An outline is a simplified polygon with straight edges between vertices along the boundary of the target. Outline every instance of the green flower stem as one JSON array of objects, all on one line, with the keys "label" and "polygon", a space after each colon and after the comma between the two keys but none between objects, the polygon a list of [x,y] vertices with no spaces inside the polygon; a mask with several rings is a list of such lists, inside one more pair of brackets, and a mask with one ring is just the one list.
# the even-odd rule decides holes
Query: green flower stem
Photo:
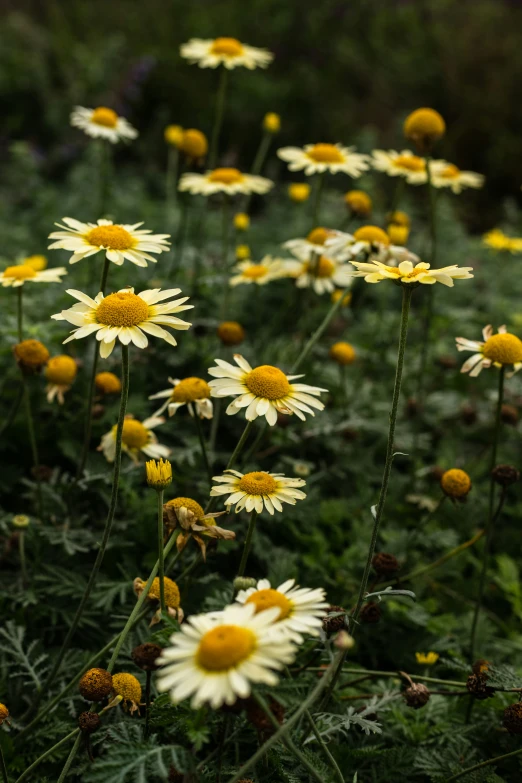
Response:
[{"label": "green flower stem", "polygon": [[[313,778],[321,783],[324,783],[323,779],[319,773],[297,747],[291,739],[289,735],[285,735],[282,739],[283,744],[285,744],[290,752],[294,754],[294,755],[301,765],[305,767]],[[265,699],[258,693],[254,693],[254,699],[263,711],[276,731],[280,728],[280,724],[272,713]],[[345,783],[341,775],[341,777],[341,783]]]},{"label": "green flower stem", "polygon": [[194,418],[196,423],[196,427],[201,450],[202,458],[203,463],[205,468],[210,486],[212,485],[212,473],[209,462],[203,433],[201,420],[196,409],[194,413]]},{"label": "green flower stem", "polygon": [[[254,423],[253,421],[248,421],[242,434],[232,454],[226,467],[226,470],[230,470],[234,466],[238,459],[238,458],[242,451],[248,438]],[[212,496],[209,500],[205,509],[205,513],[209,513],[215,505],[217,501],[217,496]]]},{"label": "green flower stem", "polygon": [[57,783],[62,783],[66,778],[68,774],[77,752],[82,738],[81,734],[79,733],[76,738],[72,748],[64,766],[61,773]]},{"label": "green flower stem", "polygon": [[335,656],[317,685],[288,720],[269,738],[226,783],[237,783],[265,754],[268,750],[287,736],[292,728],[299,722],[301,718],[315,703],[326,688],[328,688],[340,661],[344,658],[343,654],[339,652]]},{"label": "green flower stem", "polygon": [[[405,674],[404,672],[392,671],[388,671],[366,670],[357,668],[346,667],[342,666],[342,674],[360,675],[365,677],[363,678],[372,677],[378,678],[387,677],[401,679],[401,675]],[[446,686],[467,688],[466,682],[447,680],[414,674],[411,679]],[[307,672],[321,672],[325,670],[320,667],[308,667]]]},{"label": "green flower stem", "polygon": [[432,266],[436,263],[437,248],[436,214],[435,191],[432,180],[431,171],[431,157],[427,156],[425,160],[427,177],[427,182],[430,206],[430,229],[431,247],[430,262]]},{"label": "green flower stem", "polygon": [[310,338],[299,355],[291,370],[291,374],[296,373],[298,369],[318,340],[322,335],[335,315],[342,305],[345,296],[350,291],[351,283],[350,285],[344,289],[340,297],[332,306],[319,326]]},{"label": "green flower stem", "polygon": [[215,451],[221,411],[223,402],[221,398],[216,398],[213,401],[214,408],[210,434],[209,446],[212,462],[215,458]]},{"label": "green flower stem", "polygon": [[25,587],[28,583],[26,562],[25,549],[25,535],[23,530],[21,530],[19,536],[19,550],[20,564],[22,577],[22,581]]},{"label": "green flower stem", "polygon": [[144,735],[146,740],[148,738],[150,730],[150,717],[151,695],[151,686],[152,672],[149,668],[146,673],[145,701],[146,711],[146,715]]},{"label": "green flower stem", "polygon": [[1,745],[0,748],[0,769],[2,773],[3,783],[9,783],[8,779],[7,770],[2,750]]},{"label": "green flower stem", "polygon": [[501,411],[503,399],[505,372],[505,368],[503,364],[499,371],[499,380],[493,439],[490,467],[490,483],[487,522],[485,528],[485,541],[482,559],[482,566],[479,581],[477,599],[473,618],[470,639],[470,662],[474,661],[477,628],[483,599],[491,546],[491,541],[494,527],[493,523],[494,517],[493,512],[495,493],[495,482],[493,478],[492,472],[497,463],[497,455],[499,438],[501,427]]},{"label": "green flower stem", "polygon": [[28,379],[22,369],[21,374],[24,391],[24,398],[25,416],[27,425],[32,457],[34,478],[36,482],[36,502],[37,512],[40,522],[44,520],[43,500],[42,496],[41,479],[39,471],[40,462],[37,443],[36,439]]},{"label": "green flower stem", "polygon": [[99,173],[99,201],[98,210],[100,218],[104,217],[104,213],[107,209],[109,200],[110,182],[111,154],[110,145],[109,141],[100,140]]},{"label": "green flower stem", "polygon": [[223,320],[227,314],[230,295],[229,272],[228,261],[230,238],[230,210],[231,202],[229,197],[223,193],[222,212],[222,273],[224,276],[224,286],[221,311],[221,320]]},{"label": "green flower stem", "polygon": [[159,582],[160,606],[161,614],[166,613],[164,578],[164,557],[163,553],[164,545],[163,503],[164,491],[165,490],[161,489],[157,491],[157,528],[158,550],[158,566]]},{"label": "green flower stem", "polygon": [[257,518],[258,514],[254,509],[251,514],[242,556],[239,568],[236,576],[243,576],[245,572],[246,567],[250,551]]},{"label": "green flower stem", "polygon": [[[107,667],[108,672],[112,672],[117,660],[120,651],[130,631],[137,621],[138,616],[143,605],[147,597],[153,581],[158,573],[159,567],[159,558],[150,574],[148,579],[127,621],[123,630],[117,639],[111,658]],[[164,561],[175,543],[177,535],[172,535],[162,551]]]},{"label": "green flower stem", "polygon": [[7,430],[13,421],[17,414],[23,399],[24,395],[24,386],[21,382],[18,387],[17,393],[14,399],[8,414],[1,427],[0,428],[0,437]]},{"label": "green flower stem", "polygon": [[179,152],[176,146],[169,146],[168,152],[167,163],[165,191],[166,198],[165,211],[165,223],[167,227],[171,224],[171,220],[173,208],[177,200],[177,185],[179,161]]},{"label": "green flower stem", "polygon": [[32,772],[44,761],[50,756],[54,754],[57,750],[74,737],[80,736],[80,729],[76,728],[60,740],[32,763],[22,774],[16,781],[15,783],[22,783],[30,777]]},{"label": "green flower stem", "polygon": [[[84,439],[76,476],[77,482],[81,477],[84,470],[90,445],[92,422],[92,412],[95,389],[95,380],[97,371],[99,356],[99,345],[97,340],[93,346],[94,352],[91,368],[85,418]],[[99,291],[105,294],[110,263],[109,259],[105,257],[101,278]]]},{"label": "green flower stem", "polygon": [[[264,164],[272,141],[273,133],[265,131],[262,137],[254,159],[251,171],[252,175],[256,176],[260,176]],[[252,199],[252,194],[249,194],[246,200],[244,212],[248,213]]]},{"label": "green flower stem", "polygon": [[17,290],[17,325],[18,341],[22,343],[23,337],[23,285],[20,285]]},{"label": "green flower stem", "polygon": [[129,386],[129,347],[122,344],[122,386],[119,415],[116,433],[116,444],[112,486],[110,503],[102,538],[96,559],[91,572],[85,591],[56,661],[44,685],[43,691],[55,680],[71,641],[77,629],[93,588],[104,557],[111,533],[117,504],[121,461],[123,428],[127,405]]},{"label": "green flower stem", "polygon": [[216,165],[219,144],[219,140],[223,119],[228,78],[227,80],[228,73],[226,68],[222,65],[219,79],[219,83],[216,104],[216,109],[211,141],[209,157],[208,161],[209,169],[214,169]]},{"label": "green flower stem", "polygon": [[320,207],[324,185],[326,173],[322,172],[323,173],[318,174],[316,182],[314,202],[313,204],[312,219],[313,224],[312,229],[318,226]]},{"label": "green flower stem", "polygon": [[180,212],[180,218],[176,234],[174,253],[165,278],[168,280],[178,273],[180,266],[182,266],[184,249],[188,233],[189,215],[189,203],[188,196],[184,195],[180,200],[181,205]]},{"label": "green flower stem", "polygon": [[475,771],[497,763],[506,759],[515,757],[522,753],[522,747],[509,753],[498,756],[470,767],[446,779],[446,783],[450,783],[466,775]]},{"label": "green flower stem", "polygon": [[405,183],[405,179],[403,177],[399,177],[397,182],[395,188],[392,200],[390,207],[390,215],[393,215],[396,211],[398,207],[402,194],[404,190]]},{"label": "green flower stem", "polygon": [[[39,723],[44,717],[50,713],[53,709],[75,686],[79,681],[85,672],[92,668],[117,642],[122,632],[120,632],[114,637],[86,663],[70,682],[46,705],[42,709],[26,727],[15,737],[14,742],[17,743]],[[147,609],[136,616],[133,623],[134,626],[141,621],[147,614]]]},{"label": "green flower stem", "polygon": [[[353,634],[365,596],[373,557],[377,541],[386,498],[393,459],[394,440],[397,415],[401,386],[407,337],[409,313],[413,288],[408,285],[402,285],[402,306],[400,332],[395,379],[390,417],[385,463],[377,506],[374,513],[374,521],[371,539],[366,564],[360,586],[356,605],[350,619],[350,632]],[[344,652],[337,670],[332,678],[331,684],[323,699],[323,705],[327,703],[335,686],[338,676],[340,675],[345,656]]]}]

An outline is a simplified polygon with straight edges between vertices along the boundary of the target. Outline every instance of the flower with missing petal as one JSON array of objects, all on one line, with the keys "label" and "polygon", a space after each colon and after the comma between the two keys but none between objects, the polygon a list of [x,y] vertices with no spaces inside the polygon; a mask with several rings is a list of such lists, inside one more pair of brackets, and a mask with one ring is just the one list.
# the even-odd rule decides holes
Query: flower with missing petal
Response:
[{"label": "flower with missing petal", "polygon": [[275,607],[279,607],[280,613],[275,622],[276,629],[298,644],[303,643],[303,634],[310,636],[319,636],[323,618],[329,605],[325,600],[326,595],[324,589],[301,588],[293,579],[288,580],[276,588],[272,588],[268,579],[260,579],[255,587],[239,591],[236,597],[238,603],[246,605],[253,604],[256,609],[256,613]]},{"label": "flower with missing petal", "polygon": [[92,109],[76,106],[71,114],[70,119],[71,125],[82,130],[88,135],[93,138],[101,138],[114,144],[120,141],[126,141],[134,139],[139,135],[137,131],[124,117],[119,117],[115,111],[106,107],[99,107]]},{"label": "flower with missing petal", "polygon": [[241,409],[245,409],[245,418],[251,422],[259,416],[264,416],[271,427],[276,424],[278,412],[286,414],[295,413],[301,420],[305,420],[305,413],[315,416],[313,409],[324,410],[324,404],[315,398],[327,389],[291,382],[303,375],[288,376],[279,368],[269,365],[264,365],[254,368],[238,353],[233,356],[237,367],[221,359],[216,359],[216,367],[209,368],[208,373],[215,378],[209,383],[212,397],[224,397],[231,396],[236,397],[226,410],[228,415],[236,415]]},{"label": "flower with missing petal", "polygon": [[233,605],[225,608],[224,612],[192,615],[170,639],[171,646],[163,650],[158,662],[163,668],[158,672],[157,687],[160,692],[168,691],[173,702],[178,703],[191,696],[191,707],[198,708],[207,702],[214,710],[225,703],[231,705],[239,698],[247,698],[251,691],[251,683],[262,683],[269,686],[276,686],[278,679],[274,670],[280,670],[295,659],[296,648],[290,640],[274,633],[274,623],[280,611],[276,607],[256,614],[254,605],[245,606]]},{"label": "flower with missing petal", "polygon": [[250,70],[257,68],[265,68],[273,61],[273,54],[267,50],[247,45],[234,38],[228,37],[219,37],[215,39],[207,39],[193,38],[180,46],[180,54],[192,64],[196,64],[201,68],[216,68],[221,65],[230,70],[239,67],[244,67]]},{"label": "flower with missing petal", "polygon": [[100,355],[106,359],[112,352],[117,339],[126,346],[131,342],[139,348],[146,348],[148,344],[146,333],[163,339],[171,345],[176,346],[178,341],[162,326],[166,326],[178,330],[188,330],[191,324],[171,315],[194,307],[185,303],[189,297],[185,297],[163,304],[159,303],[182,292],[180,289],[151,289],[135,294],[133,288],[126,288],[105,297],[101,291],[94,299],[79,291],[70,288],[67,293],[80,301],[70,308],[52,316],[53,319],[68,321],[77,327],[63,343],[96,333],[96,338],[100,343]]},{"label": "flower with missing petal", "polygon": [[50,233],[49,239],[58,240],[49,245],[49,249],[63,249],[73,253],[69,260],[70,265],[76,263],[101,251],[105,253],[106,258],[120,266],[127,260],[141,267],[147,267],[147,261],[158,262],[150,253],[160,254],[169,250],[168,234],[152,234],[150,230],[140,229],[142,222],[133,225],[121,224],[113,224],[110,220],[101,219],[94,223],[84,223],[66,216],[62,221],[67,225],[55,224],[62,230]]},{"label": "flower with missing petal", "polygon": [[183,174],[179,183],[179,190],[183,192],[187,191],[194,195],[201,195],[208,196],[218,193],[223,193],[230,196],[241,194],[247,195],[256,194],[265,194],[272,188],[274,183],[265,177],[244,173],[235,168],[216,168],[203,174],[190,172]]},{"label": "flower with missing petal", "polygon": [[303,148],[293,147],[285,147],[278,150],[277,154],[279,158],[288,163],[288,167],[290,171],[304,170],[306,177],[314,174],[328,172],[334,174],[340,172],[347,174],[353,178],[357,178],[369,168],[369,156],[355,152],[355,147],[345,147],[340,144],[319,143],[307,145]]},{"label": "flower with missing petal", "polygon": [[427,183],[427,175],[425,159],[416,155],[407,149],[400,152],[393,150],[388,151],[376,149],[372,153],[372,166],[377,170],[386,173],[388,176],[395,177],[399,176],[404,178],[408,184],[417,185]]},{"label": "flower with missing petal", "polygon": [[226,470],[224,475],[213,477],[213,481],[218,482],[217,486],[213,486],[210,493],[211,496],[229,496],[224,498],[225,506],[229,507],[234,505],[236,514],[245,508],[248,512],[255,511],[260,514],[264,507],[272,516],[275,510],[283,512],[282,501],[295,506],[296,500],[305,499],[306,494],[297,488],[305,485],[305,480],[298,478],[288,478],[281,474],[270,473],[263,471],[257,471],[243,474],[235,470]]},{"label": "flower with missing petal", "polygon": [[430,172],[432,185],[437,188],[451,188],[454,194],[458,194],[465,188],[473,188],[478,189],[483,187],[485,177],[481,174],[470,171],[462,171],[455,165],[444,160],[438,160],[430,163]]},{"label": "flower with missing petal", "polygon": [[497,334],[493,334],[493,327],[489,325],[483,329],[483,341],[475,341],[460,337],[456,338],[457,350],[462,351],[476,351],[473,355],[466,360],[461,369],[462,373],[469,372],[470,376],[474,377],[479,375],[483,368],[494,366],[498,368],[509,366],[513,366],[513,372],[507,374],[509,378],[522,368],[522,342],[516,335],[508,333],[505,325],[499,326]]},{"label": "flower with missing petal", "polygon": [[415,265],[409,260],[400,262],[397,267],[388,266],[374,259],[368,262],[351,261],[352,265],[356,267],[356,271],[352,274],[356,277],[363,277],[367,283],[378,283],[384,280],[388,279],[400,284],[421,284],[432,285],[436,283],[440,283],[448,287],[454,287],[454,279],[469,279],[473,277],[471,273],[472,267],[459,268],[457,264],[439,269],[431,269],[430,264],[422,262]]},{"label": "flower with missing petal", "polygon": [[241,261],[232,269],[236,273],[230,279],[229,284],[234,287],[241,284],[247,284],[264,285],[274,280],[285,276],[285,268],[281,259],[267,255],[259,262],[254,262],[250,260]]},{"label": "flower with missing petal", "polygon": [[216,526],[215,519],[227,513],[226,511],[222,512],[205,513],[199,503],[190,498],[178,497],[167,502],[163,507],[163,518],[166,529],[171,532],[181,527],[176,540],[176,546],[179,552],[183,550],[192,537],[199,547],[204,560],[206,559],[206,545],[205,537],[226,540],[233,540],[236,536],[236,532]]},{"label": "flower with missing petal", "polygon": [[173,416],[181,406],[187,405],[190,416],[196,415],[200,418],[212,419],[213,413],[213,405],[210,399],[211,393],[209,384],[203,379],[196,377],[188,377],[182,380],[178,379],[173,379],[169,377],[169,382],[173,384],[173,388],[167,389],[150,396],[149,399],[156,399],[167,398],[164,404],[155,412],[155,416],[159,415],[165,411],[168,407],[169,416]]},{"label": "flower with missing petal", "polygon": [[[122,435],[122,450],[137,464],[141,453],[155,460],[162,458],[168,459],[171,449],[159,443],[155,434],[152,430],[166,421],[161,417],[150,417],[141,422],[136,419],[131,415],[127,415],[124,420]],[[116,443],[117,425],[115,425],[102,438],[97,450],[102,451],[108,462],[114,462],[116,451]]]}]

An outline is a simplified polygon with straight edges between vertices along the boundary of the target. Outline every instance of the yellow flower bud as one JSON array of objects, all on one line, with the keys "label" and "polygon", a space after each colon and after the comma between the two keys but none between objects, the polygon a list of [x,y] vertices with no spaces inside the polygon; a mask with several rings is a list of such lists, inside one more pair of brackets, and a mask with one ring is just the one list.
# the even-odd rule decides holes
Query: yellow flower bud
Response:
[{"label": "yellow flower bud", "polygon": [[263,123],[263,129],[267,132],[275,134],[280,131],[281,124],[281,120],[279,115],[275,113],[267,113],[264,118]]}]

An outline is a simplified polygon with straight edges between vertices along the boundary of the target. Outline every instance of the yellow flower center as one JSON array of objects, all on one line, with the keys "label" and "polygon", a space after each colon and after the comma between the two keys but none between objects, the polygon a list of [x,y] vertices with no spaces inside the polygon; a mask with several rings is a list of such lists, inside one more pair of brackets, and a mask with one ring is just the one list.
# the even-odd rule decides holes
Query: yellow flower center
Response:
[{"label": "yellow flower center", "polygon": [[393,161],[393,165],[398,168],[405,169],[414,172],[423,172],[426,167],[425,161],[423,158],[413,155],[400,155]]},{"label": "yellow flower center", "polygon": [[485,343],[482,349],[484,356],[494,362],[507,365],[516,363],[522,361],[522,341],[516,336],[509,333],[503,334],[496,334],[490,337]]},{"label": "yellow flower center", "polygon": [[330,357],[335,361],[342,365],[347,365],[353,363],[356,355],[353,347],[348,342],[338,342],[330,347]]},{"label": "yellow flower center", "polygon": [[230,57],[235,57],[241,55],[243,51],[243,46],[237,39],[229,37],[220,37],[215,39],[210,50],[212,54],[229,56]]},{"label": "yellow flower center", "polygon": [[233,184],[241,182],[244,178],[242,174],[237,168],[220,168],[216,169],[209,174],[208,178],[210,182],[216,182],[224,184]]},{"label": "yellow flower center", "polygon": [[[174,581],[167,577],[164,577],[164,590],[166,607],[177,609],[180,605],[180,592],[178,586]],[[148,599],[159,600],[160,598],[160,582],[159,577],[155,577],[148,592]]]},{"label": "yellow flower center", "polygon": [[237,485],[238,489],[247,493],[247,494],[260,496],[264,495],[268,495],[276,491],[277,487],[277,484],[273,477],[268,474],[269,473],[259,471],[245,474],[240,480]]},{"label": "yellow flower center", "polygon": [[23,364],[33,367],[38,367],[44,364],[48,361],[50,355],[48,349],[39,341],[33,339],[29,339],[19,343],[14,346],[14,352],[17,359],[19,361]]},{"label": "yellow flower center", "polygon": [[319,143],[314,145],[311,149],[306,152],[307,156],[316,162],[327,163],[343,163],[345,159],[339,148],[332,144]]},{"label": "yellow flower center", "polygon": [[294,183],[289,185],[288,192],[289,196],[293,201],[298,202],[302,202],[307,200],[310,194],[310,186],[306,183]]},{"label": "yellow flower center", "polygon": [[114,110],[104,107],[97,107],[93,112],[91,118],[91,122],[106,127],[112,128],[116,127],[118,120],[118,116]]},{"label": "yellow flower center", "polygon": [[460,174],[460,169],[456,165],[452,164],[448,164],[441,173],[441,176],[446,179],[452,179],[457,178]]},{"label": "yellow flower center", "polygon": [[[134,419],[129,418],[124,420],[122,436],[123,443],[129,448],[138,450],[144,447],[149,441],[149,432],[145,426],[140,422]],[[116,431],[116,424],[113,428],[114,434]]]},{"label": "yellow flower center", "polygon": [[66,355],[62,355],[51,358],[48,363],[45,371],[45,375],[48,381],[54,384],[66,386],[73,382],[77,373],[77,365],[72,357]]},{"label": "yellow flower center", "polygon": [[353,190],[346,193],[344,197],[345,202],[352,211],[360,215],[368,215],[372,209],[372,200],[364,191],[358,190]]},{"label": "yellow flower center", "polygon": [[126,701],[130,701],[139,704],[141,700],[142,692],[141,686],[137,678],[133,675],[126,673],[118,673],[112,677],[113,694],[121,696]]},{"label": "yellow flower center", "polygon": [[95,379],[96,387],[102,392],[106,394],[117,393],[121,391],[121,381],[116,375],[110,372],[101,372],[96,375]]},{"label": "yellow flower center", "polygon": [[247,374],[244,381],[249,391],[259,397],[271,400],[281,399],[289,393],[290,389],[290,384],[285,374],[279,368],[268,365],[263,365],[254,369]]},{"label": "yellow flower center", "polygon": [[258,279],[264,276],[267,272],[267,267],[262,264],[257,264],[249,266],[246,270],[243,270],[242,275],[249,279]]},{"label": "yellow flower center", "polygon": [[84,238],[91,245],[112,250],[126,250],[132,248],[135,244],[134,240],[129,232],[121,226],[117,225],[105,225],[94,228],[87,233]]},{"label": "yellow flower center", "polygon": [[335,263],[328,259],[323,256],[321,256],[317,261],[308,263],[306,266],[308,271],[313,273],[315,277],[322,278],[327,278],[331,276],[335,269]]},{"label": "yellow flower center", "polygon": [[227,321],[220,324],[217,330],[217,334],[221,341],[226,345],[236,345],[242,342],[245,337],[245,331],[240,323],[232,321]]},{"label": "yellow flower center", "polygon": [[265,589],[257,591],[250,595],[246,602],[248,604],[253,603],[256,608],[256,614],[264,610],[276,607],[280,608],[280,613],[277,619],[282,620],[288,617],[292,609],[292,603],[281,593],[274,589]]},{"label": "yellow flower center", "polygon": [[183,136],[181,142],[181,150],[189,157],[196,159],[204,157],[208,150],[208,142],[206,136],[200,131],[196,129],[188,129],[183,132]]},{"label": "yellow flower center", "polygon": [[183,138],[183,130],[182,126],[173,124],[166,127],[164,131],[164,137],[166,142],[170,144],[179,148],[181,146]]},{"label": "yellow flower center", "polygon": [[329,232],[326,228],[322,227],[317,227],[310,232],[307,237],[307,241],[313,244],[320,245],[324,245],[331,232]]},{"label": "yellow flower center", "polygon": [[4,272],[4,277],[8,277],[13,278],[19,280],[23,280],[33,278],[36,276],[36,271],[31,265],[27,264],[16,265],[7,267]]},{"label": "yellow flower center", "polygon": [[430,108],[420,108],[411,113],[406,119],[404,125],[404,133],[406,137],[411,139],[421,146],[428,145],[436,141],[444,135],[446,128],[445,121],[437,111]]},{"label": "yellow flower center", "polygon": [[399,276],[404,279],[410,279],[415,277],[421,274],[423,274],[428,270],[426,270],[422,268],[414,268],[413,270],[407,273],[400,273],[399,271]]},{"label": "yellow flower center", "polygon": [[387,215],[387,220],[388,224],[393,225],[404,227],[410,227],[411,221],[407,213],[397,210]]},{"label": "yellow flower center", "polygon": [[137,325],[144,321],[148,318],[149,308],[146,302],[137,295],[130,292],[118,292],[106,296],[98,306],[95,313],[95,317],[97,322],[104,325],[132,327]]},{"label": "yellow flower center", "polygon": [[166,505],[175,509],[179,509],[183,507],[187,508],[189,511],[193,512],[197,519],[201,519],[204,515],[204,511],[201,505],[194,500],[190,498],[184,497],[179,497],[168,501]]},{"label": "yellow flower center", "polygon": [[376,226],[370,225],[363,226],[355,231],[353,236],[358,241],[362,241],[372,243],[377,243],[385,245],[389,245],[390,241],[388,236],[384,230]]},{"label": "yellow flower center", "polygon": [[248,629],[233,625],[222,625],[205,633],[201,639],[197,653],[197,663],[201,668],[214,672],[226,671],[235,667],[251,656],[256,647],[256,637],[253,632]]},{"label": "yellow flower center", "polygon": [[44,270],[47,266],[47,258],[42,255],[33,255],[24,259],[23,264],[31,266],[35,271],[40,271]]},{"label": "yellow flower center", "polygon": [[455,498],[459,498],[468,494],[471,488],[471,480],[468,474],[464,471],[460,469],[450,469],[444,473],[441,479],[441,486],[446,495]]},{"label": "yellow flower center", "polygon": [[210,388],[207,382],[201,378],[193,377],[189,377],[182,380],[174,388],[171,395],[171,399],[176,402],[190,402],[202,399],[210,398]]}]

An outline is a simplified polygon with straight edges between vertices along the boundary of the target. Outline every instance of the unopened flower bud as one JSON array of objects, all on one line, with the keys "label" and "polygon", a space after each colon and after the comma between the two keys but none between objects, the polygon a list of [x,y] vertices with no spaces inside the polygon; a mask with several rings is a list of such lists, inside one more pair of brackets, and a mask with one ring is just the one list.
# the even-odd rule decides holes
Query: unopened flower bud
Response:
[{"label": "unopened flower bud", "polygon": [[426,705],[430,698],[430,691],[425,685],[418,683],[412,683],[403,693],[403,697],[407,705],[415,709],[420,709]]},{"label": "unopened flower bud", "polygon": [[354,647],[355,641],[353,637],[345,630],[341,630],[337,635],[334,640],[334,646],[339,649],[344,651],[348,651]]},{"label": "unopened flower bud", "polygon": [[234,579],[233,586],[235,591],[238,592],[241,590],[245,590],[256,586],[257,582],[255,579],[248,577],[241,577],[239,576]]},{"label": "unopened flower bud", "polygon": [[518,469],[510,465],[502,464],[496,466],[491,473],[493,480],[502,487],[506,487],[519,481],[520,479],[520,473]]}]

